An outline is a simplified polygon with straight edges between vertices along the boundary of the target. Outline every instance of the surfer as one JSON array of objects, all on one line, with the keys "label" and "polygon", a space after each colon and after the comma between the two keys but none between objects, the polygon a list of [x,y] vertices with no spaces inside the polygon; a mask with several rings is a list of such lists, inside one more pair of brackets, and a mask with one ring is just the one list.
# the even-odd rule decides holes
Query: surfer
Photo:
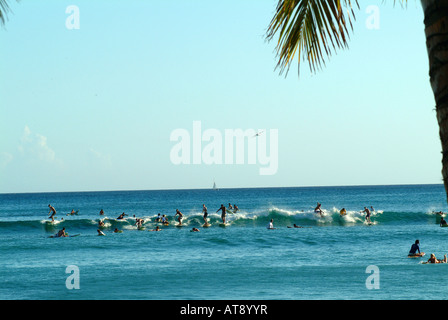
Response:
[{"label": "surfer", "polygon": [[136,218],[136,222],[135,224],[139,230],[142,226],[144,221],[145,220],[138,218]]},{"label": "surfer", "polygon": [[99,236],[105,236],[105,234],[99,229],[97,229],[98,235]]},{"label": "surfer", "polygon": [[54,221],[54,216],[56,215],[56,211],[54,207],[49,204],[48,206],[50,209],[49,214],[49,216],[50,214],[49,219],[51,219],[53,223]]},{"label": "surfer", "polygon": [[234,212],[235,214],[238,210],[239,212],[239,209],[237,205],[235,203],[234,205]]},{"label": "surfer", "polygon": [[163,225],[168,225],[169,223],[167,219],[165,214],[163,215],[162,216],[161,221]]},{"label": "surfer", "polygon": [[317,203],[317,205],[315,209],[314,210],[315,213],[319,213],[322,218],[322,213],[321,204],[319,203]]},{"label": "surfer", "polygon": [[104,215],[104,212],[102,208],[99,213],[99,215]]},{"label": "surfer", "polygon": [[203,216],[203,217],[205,224],[208,224],[207,217],[208,216],[207,207],[206,208],[205,204],[203,204],[203,208],[202,211],[204,215]]},{"label": "surfer", "polygon": [[233,210],[234,209],[232,205],[230,204],[232,203],[229,203],[228,208],[228,210]]},{"label": "surfer", "polygon": [[115,228],[114,233],[122,233],[122,230],[120,230],[117,228]]},{"label": "surfer", "polygon": [[371,212],[375,212],[375,208],[374,210],[373,206],[370,207]]},{"label": "surfer", "polygon": [[273,219],[271,219],[267,227],[267,229],[275,229],[273,225]]},{"label": "surfer", "polygon": [[104,227],[105,225],[105,224],[101,219],[98,224],[98,227]]},{"label": "surfer", "polygon": [[65,227],[61,229],[56,235],[56,237],[67,237],[67,234],[65,232]]},{"label": "surfer", "polygon": [[117,216],[117,220],[121,220],[125,218],[123,217],[127,215],[123,212],[118,218]]},{"label": "surfer", "polygon": [[75,215],[76,213],[73,208],[72,211],[68,214],[66,215]]},{"label": "surfer", "polygon": [[179,215],[178,219],[179,225],[182,225],[182,221],[183,215],[178,209],[176,209],[176,213],[174,217],[177,217],[175,216]]},{"label": "surfer", "polygon": [[221,216],[223,223],[224,224],[225,224],[226,218],[226,209],[224,205],[222,203],[221,206],[216,212],[220,211],[221,209],[222,213]]},{"label": "surfer", "polygon": [[161,231],[162,229],[158,226],[156,226],[156,228],[152,230],[149,231]]},{"label": "surfer", "polygon": [[343,207],[340,211],[340,216],[342,216],[346,215],[346,209],[344,208]]},{"label": "surfer", "polygon": [[446,263],[448,262],[447,257],[446,253],[443,260],[438,260],[432,252],[431,255],[427,262],[425,263]]},{"label": "surfer", "polygon": [[191,232],[200,232],[200,230],[196,228],[192,228]]},{"label": "surfer", "polygon": [[412,255],[416,255],[418,250],[419,255],[420,254],[421,254],[419,246],[419,240],[416,240],[414,244],[412,245],[408,255],[410,256]]},{"label": "surfer", "polygon": [[445,218],[441,217],[440,223],[440,227],[441,226],[447,225],[447,222],[443,219]]},{"label": "surfer", "polygon": [[157,222],[161,222],[162,220],[162,219],[159,212],[158,215],[156,219],[154,220]]},{"label": "surfer", "polygon": [[369,209],[365,207],[364,206],[364,210],[361,212],[365,212],[366,214],[365,220],[369,223],[367,224],[371,224],[370,215],[371,214]]}]

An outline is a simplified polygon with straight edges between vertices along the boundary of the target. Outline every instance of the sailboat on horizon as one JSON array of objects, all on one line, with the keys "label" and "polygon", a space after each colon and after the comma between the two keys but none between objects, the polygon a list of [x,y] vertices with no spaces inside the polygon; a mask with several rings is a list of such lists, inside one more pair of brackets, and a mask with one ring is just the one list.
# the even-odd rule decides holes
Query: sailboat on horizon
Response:
[{"label": "sailboat on horizon", "polygon": [[213,190],[219,190],[216,185],[215,181],[214,180],[213,186]]}]

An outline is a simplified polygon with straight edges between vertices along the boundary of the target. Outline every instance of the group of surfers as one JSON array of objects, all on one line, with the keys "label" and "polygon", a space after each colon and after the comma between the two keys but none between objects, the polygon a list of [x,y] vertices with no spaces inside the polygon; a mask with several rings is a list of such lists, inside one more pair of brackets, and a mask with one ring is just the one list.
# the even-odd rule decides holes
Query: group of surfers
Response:
[{"label": "group of surfers", "polygon": [[[222,204],[216,212],[221,211],[221,215],[222,223],[226,225],[226,216],[228,211],[235,213],[240,210],[236,204],[232,206],[230,202],[227,208]],[[169,225],[166,215],[160,215],[160,212],[155,220],[155,221],[163,224],[164,225]],[[202,210],[204,222],[205,222],[204,226],[210,226],[207,219],[208,215],[208,210],[204,203]],[[55,208],[49,204],[48,206],[50,210],[49,213],[49,218],[54,223],[54,218],[56,214]],[[177,208],[175,217],[179,223],[178,226],[182,226],[183,215]],[[136,218],[134,214],[136,221],[135,225],[136,225],[138,229],[143,229],[144,219]],[[58,232],[54,237],[66,237],[67,235],[64,228]],[[116,220],[123,220],[127,214],[123,213],[118,216]],[[105,224],[103,220],[100,220],[98,224],[99,228],[105,227]],[[97,229],[98,235],[105,235],[100,229]],[[149,231],[159,231],[161,230],[159,226],[155,227],[157,228]],[[199,232],[199,229],[195,228],[192,228],[191,232]],[[115,228],[114,233],[118,233],[123,231],[116,229]],[[103,209],[100,210],[100,215],[104,215]],[[70,214],[76,213],[73,209]]]},{"label": "group of surfers", "polygon": [[[364,210],[360,212],[362,213],[366,213],[365,219],[369,225],[370,223],[371,225],[370,215],[376,210],[372,207],[374,206],[370,206],[370,209],[366,207],[364,207]],[[321,208],[321,203],[318,202],[317,205],[314,210],[315,213],[320,214],[321,218],[323,215],[323,211]],[[341,217],[346,215],[347,213],[346,209],[344,208],[343,207],[340,211],[340,215]]]},{"label": "group of surfers", "polygon": [[[412,244],[411,248],[408,255],[410,257],[422,257],[426,254],[425,253],[420,251],[419,242],[419,240],[416,240],[414,244]],[[430,253],[430,257],[427,261],[422,263],[432,263],[436,264],[443,263],[448,263],[447,255],[445,254],[443,259],[437,259],[435,255],[436,254]],[[440,226],[447,226],[447,223],[443,217],[445,213],[441,211],[439,212],[432,212],[440,216]]]},{"label": "group of surfers", "polygon": [[[226,208],[222,203],[216,213],[221,211],[221,215],[222,223],[226,225],[226,216],[228,211],[235,213],[240,210],[236,204],[232,206],[230,202]],[[375,211],[372,205],[369,210],[366,206],[362,212],[366,214],[365,220],[370,224],[371,222],[370,217],[371,213]],[[166,215],[160,215],[160,212],[155,220],[155,221],[163,224],[164,225],[168,225],[169,223]],[[204,203],[202,209],[204,222],[204,226],[209,226],[208,219],[208,210]],[[176,217],[180,227],[182,224],[183,214],[177,209],[174,217]],[[49,204],[48,207],[50,208],[49,217],[54,223],[54,216],[56,215],[56,211],[54,207]],[[321,207],[321,203],[317,203],[317,205],[314,210],[314,212],[320,214],[321,218],[323,215],[323,211]],[[136,218],[136,224],[139,229],[142,228],[144,221],[143,219]],[[125,219],[126,214],[124,212],[118,216],[117,220]],[[340,215],[343,216],[347,214],[345,207],[340,210]],[[98,227],[104,227],[104,223],[101,219]],[[100,215],[104,215],[103,209],[100,210]],[[75,213],[74,209],[70,214],[74,214]],[[159,229],[155,230],[152,231],[159,231]],[[294,227],[300,227],[295,225],[294,225]],[[194,231],[200,231],[198,230],[191,230]]]},{"label": "group of surfers", "polygon": [[[230,212],[235,213],[240,210],[236,204],[233,206],[229,203],[229,207],[225,207],[222,203],[220,207],[216,212],[216,213],[220,211],[221,211],[221,215],[222,223],[226,225],[226,216],[228,211],[232,211]],[[204,225],[209,225],[208,220],[208,210],[204,203],[202,206],[202,211],[203,215]],[[156,218],[156,222],[160,222],[165,225],[169,225],[166,215],[164,215],[160,216],[160,212]],[[182,224],[183,214],[178,210],[180,209],[176,209],[176,213],[174,216],[175,220],[177,216],[178,225],[181,226]],[[200,231],[198,230],[191,230],[194,231]]]},{"label": "group of surfers", "polygon": [[[408,257],[422,257],[426,254],[425,253],[420,251],[419,242],[419,240],[416,240],[414,244],[412,244],[411,248],[408,254]],[[448,262],[447,255],[445,254],[443,259],[437,259],[434,253],[432,253],[431,252],[430,257],[426,262],[422,262],[425,263],[438,264],[442,263],[446,263]]]}]

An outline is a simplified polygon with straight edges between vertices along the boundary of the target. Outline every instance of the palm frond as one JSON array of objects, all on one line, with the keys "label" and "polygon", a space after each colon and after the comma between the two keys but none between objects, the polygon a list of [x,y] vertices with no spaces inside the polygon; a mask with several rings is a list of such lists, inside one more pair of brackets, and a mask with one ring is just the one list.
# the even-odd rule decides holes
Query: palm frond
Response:
[{"label": "palm frond", "polygon": [[[7,18],[8,13],[12,11],[11,10],[8,4],[9,1],[10,3],[10,0],[0,0],[0,25],[3,26],[5,25]],[[20,0],[16,0],[18,1]]]},{"label": "palm frond", "polygon": [[280,73],[288,72],[293,59],[297,52],[299,68],[302,57],[309,61],[310,69],[313,72],[325,65],[325,58],[331,56],[333,50],[347,47],[349,38],[349,29],[353,29],[352,20],[355,16],[352,6],[352,1],[359,8],[358,0],[279,0],[275,15],[270,23],[267,32],[267,38],[270,42],[278,32],[278,40],[276,48],[278,59],[277,68],[280,68]]}]

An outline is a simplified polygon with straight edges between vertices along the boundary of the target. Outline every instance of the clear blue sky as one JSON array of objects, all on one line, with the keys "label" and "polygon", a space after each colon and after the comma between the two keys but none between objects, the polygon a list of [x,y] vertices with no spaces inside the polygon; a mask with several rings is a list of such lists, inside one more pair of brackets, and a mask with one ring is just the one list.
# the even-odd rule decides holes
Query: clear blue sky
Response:
[{"label": "clear blue sky", "polygon": [[[429,82],[422,9],[419,1],[409,1],[406,10],[390,1],[372,0],[367,4],[380,7],[380,28],[373,30],[366,28],[366,2],[361,1],[348,50],[338,51],[317,74],[311,75],[307,64],[302,65],[299,79],[295,63],[286,78],[276,71],[275,42],[265,42],[265,32],[276,8],[277,0],[212,1],[198,0],[158,1],[24,0],[19,3],[11,2],[13,12],[0,34],[0,192],[27,192],[199,188],[210,188],[215,180],[219,187],[258,187],[441,183],[441,150],[431,88]],[[263,176],[259,174],[259,165],[174,165],[170,160],[170,150],[176,144],[169,139],[173,130],[183,128],[192,132],[193,121],[201,121],[203,130],[208,129],[277,129],[279,135],[278,170],[275,175]],[[80,30],[66,29],[66,7],[75,4],[80,10]]]}]

